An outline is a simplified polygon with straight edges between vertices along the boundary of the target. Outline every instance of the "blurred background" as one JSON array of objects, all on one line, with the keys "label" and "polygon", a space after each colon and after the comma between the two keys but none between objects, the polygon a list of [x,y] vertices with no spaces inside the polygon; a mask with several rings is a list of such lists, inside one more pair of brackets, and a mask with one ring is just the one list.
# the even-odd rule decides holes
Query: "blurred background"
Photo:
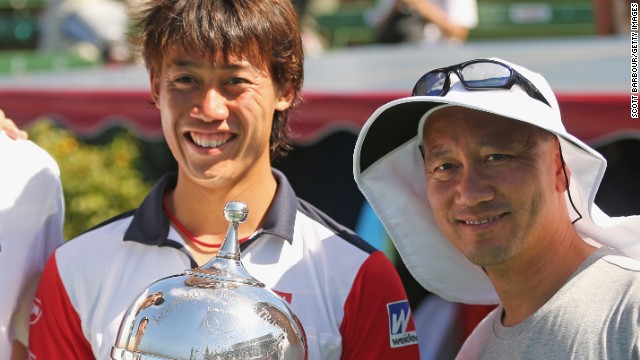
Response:
[{"label": "blurred background", "polygon": [[[352,176],[352,155],[357,133],[370,114],[381,104],[409,94],[414,82],[427,70],[479,57],[500,57],[543,74],[557,94],[567,130],[600,151],[608,159],[608,168],[595,202],[610,215],[640,215],[640,121],[630,118],[630,0],[294,0],[301,22],[306,56],[305,67],[304,103],[291,114],[291,125],[296,135],[295,151],[273,165],[286,173],[300,197],[308,200],[379,248],[398,264],[415,310],[428,295],[408,276],[378,221],[358,191]],[[0,108],[30,134],[30,138],[50,152],[60,165],[66,204],[65,239],[69,239],[115,214],[136,207],[160,175],[177,167],[162,138],[158,113],[150,103],[147,72],[128,51],[124,31],[128,28],[127,9],[131,2],[115,0],[0,0]],[[466,314],[466,325],[454,329],[464,335],[472,329],[481,313]]]}]

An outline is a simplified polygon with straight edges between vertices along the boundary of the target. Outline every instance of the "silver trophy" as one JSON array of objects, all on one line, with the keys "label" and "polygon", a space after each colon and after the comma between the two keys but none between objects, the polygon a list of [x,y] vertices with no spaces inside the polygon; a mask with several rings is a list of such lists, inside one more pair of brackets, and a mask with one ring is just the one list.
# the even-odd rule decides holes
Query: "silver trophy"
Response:
[{"label": "silver trophy", "polygon": [[248,207],[242,202],[229,202],[224,209],[224,217],[230,224],[226,237],[216,257],[201,267],[159,280],[153,283],[138,296],[123,318],[111,356],[112,360],[168,360],[259,359],[305,359],[307,354],[306,339],[301,325],[285,301],[249,274],[241,263],[238,236],[238,225],[247,219]]}]

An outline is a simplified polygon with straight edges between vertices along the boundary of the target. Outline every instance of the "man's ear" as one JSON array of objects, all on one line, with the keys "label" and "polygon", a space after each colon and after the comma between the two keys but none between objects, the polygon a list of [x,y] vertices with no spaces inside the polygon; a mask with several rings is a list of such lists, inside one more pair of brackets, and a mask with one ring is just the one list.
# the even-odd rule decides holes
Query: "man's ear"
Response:
[{"label": "man's ear", "polygon": [[563,158],[560,144],[558,139],[556,142],[557,151],[555,153],[555,177],[556,189],[560,192],[564,192],[568,189],[571,177],[571,173]]},{"label": "man's ear", "polygon": [[150,82],[151,88],[151,93],[154,104],[157,107],[159,107],[160,83],[159,74],[155,69],[154,67],[151,67],[149,71]]},{"label": "man's ear", "polygon": [[285,92],[278,97],[276,104],[276,110],[279,111],[284,111],[286,110],[292,105],[294,97],[294,91],[293,89],[290,85]]}]

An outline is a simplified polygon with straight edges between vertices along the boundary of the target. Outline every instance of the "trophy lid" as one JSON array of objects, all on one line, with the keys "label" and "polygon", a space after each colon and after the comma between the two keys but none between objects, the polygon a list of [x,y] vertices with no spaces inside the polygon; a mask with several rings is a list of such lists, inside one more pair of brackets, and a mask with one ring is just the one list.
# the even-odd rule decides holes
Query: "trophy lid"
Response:
[{"label": "trophy lid", "polygon": [[125,314],[118,333],[116,343],[111,352],[112,360],[156,360],[265,359],[306,359],[306,339],[301,325],[285,301],[249,274],[241,263],[238,236],[238,225],[246,220],[248,213],[247,206],[240,202],[229,202],[224,209],[224,216],[230,223],[226,237],[217,255],[206,264],[196,269],[187,270],[183,273],[161,279],[153,283],[138,296]]}]

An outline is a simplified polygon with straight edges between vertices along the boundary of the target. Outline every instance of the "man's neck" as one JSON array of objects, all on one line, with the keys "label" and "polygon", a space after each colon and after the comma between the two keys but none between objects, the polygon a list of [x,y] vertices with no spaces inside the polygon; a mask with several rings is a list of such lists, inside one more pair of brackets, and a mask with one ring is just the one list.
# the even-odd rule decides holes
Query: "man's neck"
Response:
[{"label": "man's neck", "polygon": [[170,205],[175,216],[194,236],[201,240],[211,243],[221,243],[226,235],[229,224],[223,217],[223,210],[228,201],[241,201],[248,205],[249,215],[246,221],[239,226],[239,234],[241,238],[248,237],[260,228],[277,190],[277,184],[273,175],[270,170],[261,180],[250,183],[245,181],[222,188],[206,187],[191,181],[185,177],[179,175],[178,183],[170,198]]},{"label": "man's neck", "polygon": [[488,274],[500,298],[505,310],[502,321],[504,326],[512,326],[522,322],[539,309],[560,289],[578,268],[596,248],[588,244],[571,228],[563,238],[550,243],[554,246],[536,254],[528,254],[524,259],[520,259],[514,264],[505,265],[500,268],[487,269]]}]

